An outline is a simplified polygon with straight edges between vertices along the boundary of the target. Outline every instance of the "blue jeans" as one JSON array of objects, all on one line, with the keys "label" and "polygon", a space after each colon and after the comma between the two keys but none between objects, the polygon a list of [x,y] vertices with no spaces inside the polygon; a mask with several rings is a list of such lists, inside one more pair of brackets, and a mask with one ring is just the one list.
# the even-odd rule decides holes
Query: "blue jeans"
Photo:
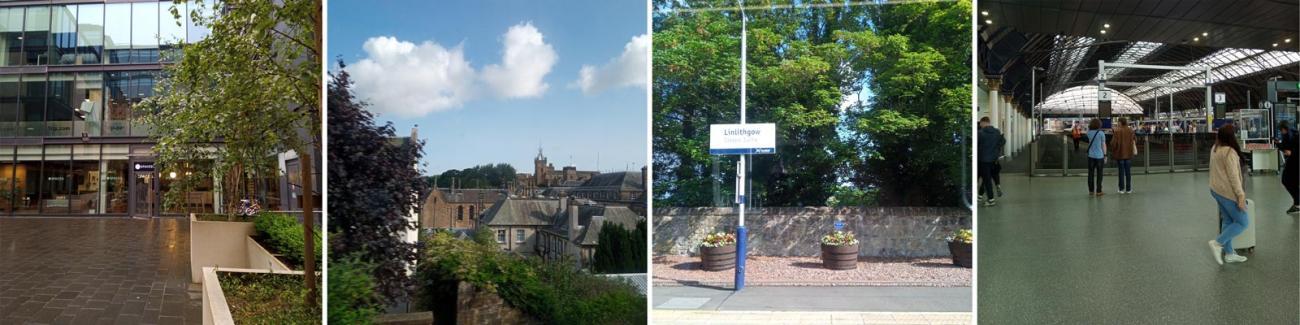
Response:
[{"label": "blue jeans", "polygon": [[1234,253],[1231,242],[1233,238],[1241,234],[1246,228],[1248,224],[1248,217],[1246,211],[1238,208],[1236,201],[1222,196],[1211,191],[1211,195],[1217,202],[1221,215],[1221,233],[1215,240],[1223,246],[1223,253],[1230,254]]},{"label": "blue jeans", "polygon": [[1119,190],[1124,191],[1132,191],[1131,164],[1131,160],[1126,159],[1124,160],[1116,160],[1118,167],[1119,173],[1118,177],[1119,183]]}]

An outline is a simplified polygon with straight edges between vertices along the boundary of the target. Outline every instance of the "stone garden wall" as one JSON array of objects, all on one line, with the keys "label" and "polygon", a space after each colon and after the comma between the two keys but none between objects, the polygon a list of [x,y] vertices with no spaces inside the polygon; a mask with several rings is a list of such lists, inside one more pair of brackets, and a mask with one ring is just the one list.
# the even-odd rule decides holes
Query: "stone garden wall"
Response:
[{"label": "stone garden wall", "polygon": [[466,282],[460,282],[458,286],[456,320],[455,324],[542,324],[538,320],[511,306],[497,294],[480,289]]},{"label": "stone garden wall", "polygon": [[[860,256],[891,257],[921,257],[949,255],[945,239],[950,233],[959,228],[969,228],[971,224],[971,211],[964,208],[891,207],[884,208],[777,207],[746,210],[746,225],[749,230],[749,254],[765,256],[818,256],[820,252],[820,237],[834,230],[834,220],[844,220],[844,230],[853,232],[860,242]],[[698,245],[707,233],[719,231],[735,232],[737,218],[737,208],[655,208],[653,215],[654,255],[698,255]]]}]

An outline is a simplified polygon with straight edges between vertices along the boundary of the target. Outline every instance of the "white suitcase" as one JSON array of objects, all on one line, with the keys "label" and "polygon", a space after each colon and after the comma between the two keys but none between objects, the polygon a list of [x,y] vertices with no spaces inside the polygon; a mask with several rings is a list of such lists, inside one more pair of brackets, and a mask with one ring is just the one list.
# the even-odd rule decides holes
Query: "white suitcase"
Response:
[{"label": "white suitcase", "polygon": [[[1246,211],[1248,220],[1246,229],[1240,234],[1232,240],[1232,245],[1234,249],[1239,251],[1244,250],[1249,254],[1252,253],[1256,245],[1256,224],[1258,223],[1257,216],[1255,212],[1255,206],[1252,199],[1247,199]],[[1220,231],[1222,231],[1222,223],[1220,223]],[[1223,218],[1222,213],[1220,213],[1220,220]]]}]

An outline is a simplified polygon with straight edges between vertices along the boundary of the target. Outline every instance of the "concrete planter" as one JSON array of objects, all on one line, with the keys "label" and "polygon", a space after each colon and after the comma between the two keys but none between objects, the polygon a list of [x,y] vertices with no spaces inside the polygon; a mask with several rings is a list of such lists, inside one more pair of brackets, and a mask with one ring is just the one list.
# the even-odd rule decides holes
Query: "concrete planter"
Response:
[{"label": "concrete planter", "polygon": [[279,272],[268,272],[264,270],[233,268],[202,267],[202,272],[203,277],[202,286],[202,324],[207,325],[232,325],[236,324],[231,314],[229,305],[221,287],[216,272],[268,273],[272,273],[302,275],[303,271]]},{"label": "concrete planter", "polygon": [[280,259],[278,254],[273,254],[250,236],[246,238],[247,261],[243,266],[253,269],[259,269],[270,270],[277,273],[282,273],[294,270],[288,266]]},{"label": "concrete planter", "polygon": [[950,253],[953,259],[953,264],[959,266],[967,268],[973,268],[972,257],[972,244],[950,241],[948,245]]},{"label": "concrete planter", "polygon": [[849,270],[856,269],[859,253],[859,244],[835,246],[827,245],[823,243],[821,246],[821,257],[825,268],[833,270]]},{"label": "concrete planter", "polygon": [[735,268],[737,249],[735,245],[728,245],[719,247],[707,247],[701,246],[699,249],[701,260],[701,269],[708,271],[720,271]]},{"label": "concrete planter", "polygon": [[192,283],[201,283],[204,277],[202,267],[245,267],[249,265],[249,250],[245,239],[255,234],[253,222],[207,221],[199,221],[195,214],[190,214],[190,257],[191,279]]}]

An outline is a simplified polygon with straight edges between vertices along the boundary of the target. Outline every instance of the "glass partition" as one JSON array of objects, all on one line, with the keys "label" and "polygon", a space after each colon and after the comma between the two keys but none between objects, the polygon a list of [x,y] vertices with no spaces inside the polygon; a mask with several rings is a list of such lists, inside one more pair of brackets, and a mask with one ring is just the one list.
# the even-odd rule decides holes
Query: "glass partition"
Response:
[{"label": "glass partition", "polygon": [[[159,23],[160,51],[164,61],[170,61],[176,58],[181,44],[185,42],[185,38],[186,28],[185,21],[188,17],[187,3],[181,3],[175,4],[170,2],[159,5],[158,15]],[[178,18],[170,12],[174,6],[180,15]]]},{"label": "glass partition", "polygon": [[104,135],[109,136],[122,136],[129,135],[129,131],[131,102],[128,98],[130,91],[130,87],[129,72],[111,72],[106,74],[104,82],[105,87],[106,103]]},{"label": "glass partition", "polygon": [[104,213],[113,214],[128,214],[128,178],[130,165],[128,160],[129,149],[128,145],[111,145],[103,145],[101,166],[103,167],[102,188],[101,198],[104,203]]},{"label": "glass partition", "polygon": [[76,73],[76,82],[70,102],[81,113],[81,117],[75,118],[74,136],[86,135],[99,137],[103,112],[103,87],[102,73]]},{"label": "glass partition", "polygon": [[112,17],[112,19],[105,19],[104,24],[104,32],[103,47],[108,58],[107,63],[130,63],[131,35],[132,20],[128,19],[122,19],[118,17],[130,17],[131,13],[131,3],[113,3],[104,5],[105,17]]},{"label": "glass partition", "polygon": [[105,31],[104,20],[104,4],[87,4],[78,6],[77,24],[76,51],[76,60],[74,64],[98,64],[103,62],[102,58],[102,54],[104,46],[104,35]]},{"label": "glass partition", "polygon": [[11,214],[13,210],[14,187],[14,176],[16,168],[14,151],[16,147],[10,146],[0,146],[0,214],[7,215]]},{"label": "glass partition", "polygon": [[44,125],[45,113],[46,82],[45,75],[38,74],[22,75],[20,94],[20,109],[22,116],[21,135],[35,137],[45,135]]},{"label": "glass partition", "polygon": [[0,136],[7,137],[14,137],[20,135],[19,124],[21,120],[20,83],[20,77],[16,75],[0,75]]},{"label": "glass partition", "polygon": [[50,57],[52,54],[50,36],[50,7],[40,6],[35,7],[27,7],[23,33],[25,61],[25,65],[46,65],[50,64]]},{"label": "glass partition", "polygon": [[76,53],[77,43],[77,5],[66,5],[64,6],[55,6],[51,7],[51,17],[50,34],[51,46],[49,47],[50,58],[47,64],[56,65],[68,65],[77,64],[77,57]]},{"label": "glass partition", "polygon": [[130,16],[131,26],[131,49],[132,47],[131,63],[154,63],[158,62],[159,37],[158,2],[137,2],[132,4],[132,15]]},{"label": "glass partition", "polygon": [[36,214],[40,212],[38,203],[40,198],[40,183],[42,152],[42,146],[19,146],[16,150],[16,163],[14,176],[15,208],[15,214]]},{"label": "glass partition", "polygon": [[65,214],[69,213],[70,193],[70,184],[69,174],[71,167],[71,146],[63,145],[52,145],[45,148],[45,157],[41,175],[42,179],[41,187],[40,208],[42,214]]},{"label": "glass partition", "polygon": [[100,145],[78,145],[73,148],[73,156],[70,175],[71,190],[69,203],[72,214],[99,214],[100,190],[101,185],[100,178]]},{"label": "glass partition", "polygon": [[48,76],[46,108],[46,136],[61,137],[73,136],[74,102],[72,101],[75,94],[75,82],[74,75],[69,73],[53,73]]},{"label": "glass partition", "polygon": [[19,7],[15,8],[0,8],[0,46],[4,51],[3,55],[0,55],[0,66],[17,66],[22,64],[23,58],[23,34],[24,8]]}]

